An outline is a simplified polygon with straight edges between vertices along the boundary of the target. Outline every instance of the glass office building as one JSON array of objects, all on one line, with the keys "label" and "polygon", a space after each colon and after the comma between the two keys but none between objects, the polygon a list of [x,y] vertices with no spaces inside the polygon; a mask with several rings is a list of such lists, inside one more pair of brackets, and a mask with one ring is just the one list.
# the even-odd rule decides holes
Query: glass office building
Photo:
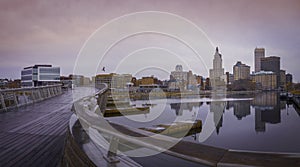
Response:
[{"label": "glass office building", "polygon": [[33,66],[27,67],[22,70],[21,73],[21,83],[22,87],[31,87],[40,86],[51,85],[60,83],[60,67],[52,67],[52,65],[35,65]]}]

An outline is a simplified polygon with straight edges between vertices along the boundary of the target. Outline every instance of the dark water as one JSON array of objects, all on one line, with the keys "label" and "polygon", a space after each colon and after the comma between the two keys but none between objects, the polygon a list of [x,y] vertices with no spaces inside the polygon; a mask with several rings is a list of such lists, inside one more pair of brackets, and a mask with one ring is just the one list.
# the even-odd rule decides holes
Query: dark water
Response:
[{"label": "dark water", "polygon": [[[275,152],[291,152],[300,153],[300,111],[289,102],[280,99],[276,92],[266,92],[253,95],[233,96],[222,97],[218,96],[210,98],[198,98],[172,99],[143,100],[130,102],[138,106],[145,104],[152,104],[151,108],[149,113],[136,115],[109,118],[109,120],[115,122],[139,128],[144,127],[148,127],[159,124],[200,119],[205,124],[207,116],[210,115],[213,121],[211,121],[215,129],[204,142],[199,142],[199,134],[185,137],[184,140],[230,149],[258,151]],[[204,125],[201,134],[206,130]]]}]

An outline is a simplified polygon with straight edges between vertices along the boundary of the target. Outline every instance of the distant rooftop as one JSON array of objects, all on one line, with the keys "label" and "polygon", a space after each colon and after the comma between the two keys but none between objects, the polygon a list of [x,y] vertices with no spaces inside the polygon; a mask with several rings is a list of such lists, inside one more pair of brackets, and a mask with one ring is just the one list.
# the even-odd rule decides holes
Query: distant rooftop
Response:
[{"label": "distant rooftop", "polygon": [[23,68],[26,69],[33,68],[42,67],[52,67],[52,65],[47,65],[43,64],[45,65],[36,65]]},{"label": "distant rooftop", "polygon": [[265,48],[261,47],[256,47],[255,50],[263,50],[264,52]]},{"label": "distant rooftop", "polygon": [[271,56],[267,57],[261,58],[261,61],[267,61],[272,59],[276,59],[280,60],[280,57],[276,56]]},{"label": "distant rooftop", "polygon": [[274,74],[274,72],[270,71],[260,71],[253,74],[255,75],[259,75],[270,74]]},{"label": "distant rooftop", "polygon": [[251,67],[247,65],[242,63],[241,61],[236,61],[238,62],[234,65],[237,66],[242,66]]}]

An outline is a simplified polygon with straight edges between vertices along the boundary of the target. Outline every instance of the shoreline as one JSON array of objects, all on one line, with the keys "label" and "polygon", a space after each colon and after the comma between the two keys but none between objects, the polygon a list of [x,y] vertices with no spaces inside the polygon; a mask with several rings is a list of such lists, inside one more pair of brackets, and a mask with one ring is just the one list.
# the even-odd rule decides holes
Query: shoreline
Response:
[{"label": "shoreline", "polygon": [[130,94],[124,93],[113,93],[112,97],[113,96],[119,99],[120,98],[129,98],[133,100],[146,100],[150,98],[148,97],[155,98],[173,98],[192,97],[210,97],[213,95],[221,96],[240,95],[251,95],[263,92],[279,92],[277,91],[232,91],[218,92],[206,91],[194,92],[190,91],[186,91],[184,92],[156,92],[146,93],[142,92],[128,93]]}]

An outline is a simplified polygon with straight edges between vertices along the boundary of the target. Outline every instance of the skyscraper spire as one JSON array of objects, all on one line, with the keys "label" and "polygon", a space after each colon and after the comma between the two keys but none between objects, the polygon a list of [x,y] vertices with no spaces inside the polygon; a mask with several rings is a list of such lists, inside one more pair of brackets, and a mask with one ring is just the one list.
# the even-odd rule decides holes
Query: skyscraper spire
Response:
[{"label": "skyscraper spire", "polygon": [[222,65],[222,57],[219,51],[218,47],[216,47],[216,51],[214,55],[213,63],[213,67],[214,68],[210,69],[210,73],[209,77],[211,81],[211,85],[213,90],[219,90],[221,91],[226,90],[225,83],[226,76],[224,74],[224,69]]}]

